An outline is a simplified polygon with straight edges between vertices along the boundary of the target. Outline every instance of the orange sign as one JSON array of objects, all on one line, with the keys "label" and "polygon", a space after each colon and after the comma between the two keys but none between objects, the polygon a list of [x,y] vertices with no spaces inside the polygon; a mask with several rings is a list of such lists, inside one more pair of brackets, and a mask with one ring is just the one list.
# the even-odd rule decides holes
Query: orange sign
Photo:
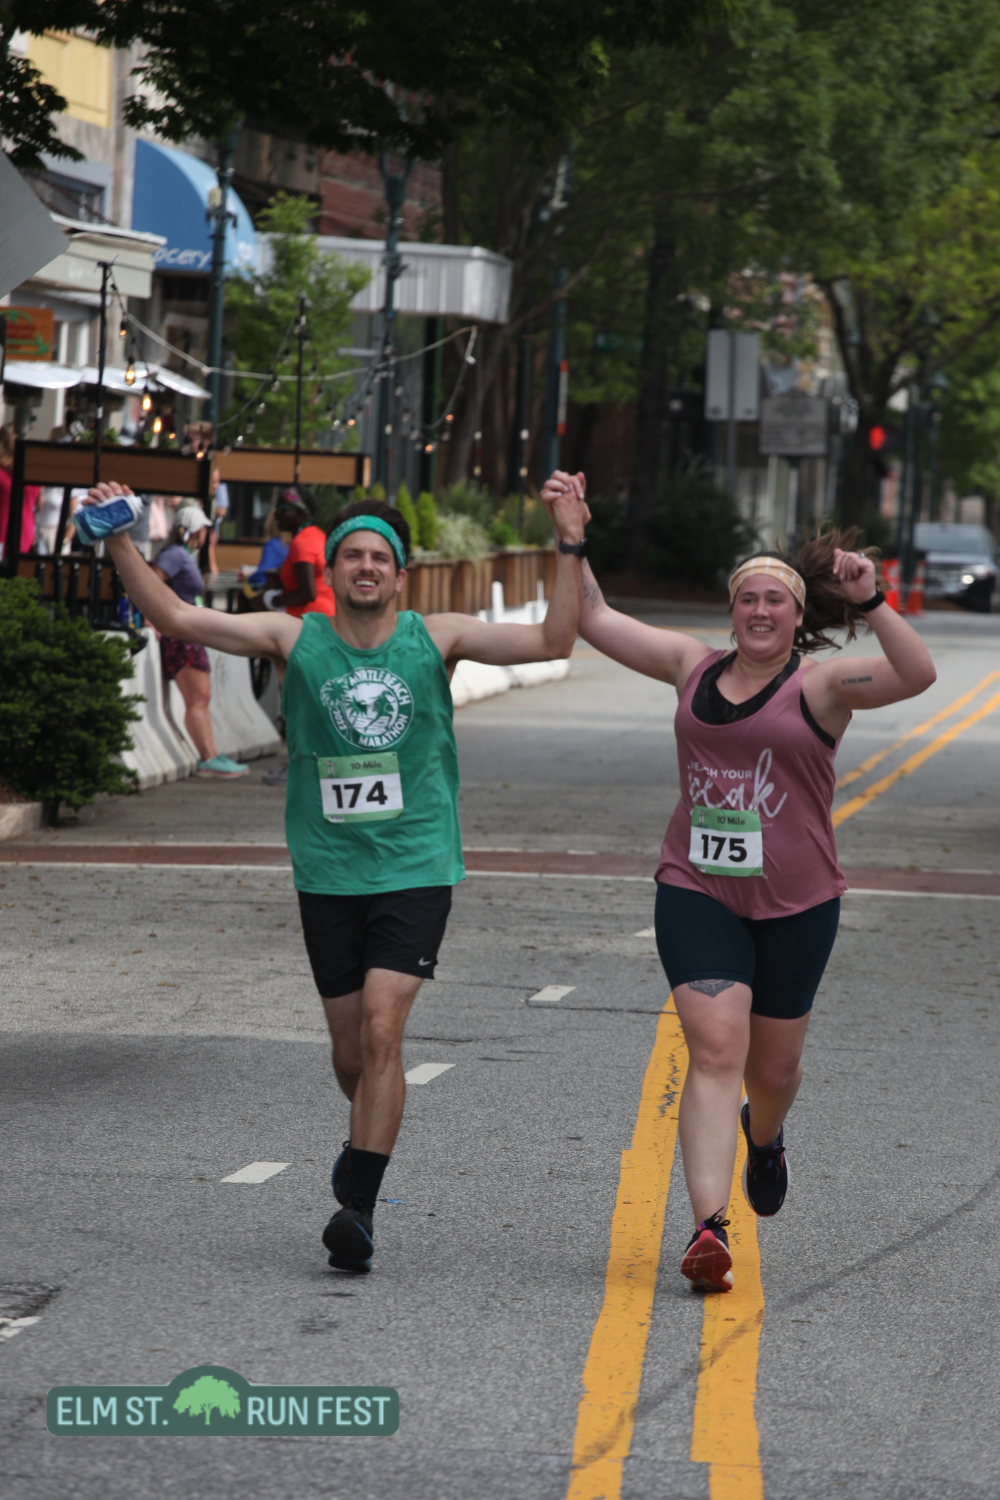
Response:
[{"label": "orange sign", "polygon": [[6,359],[11,360],[26,360],[49,361],[53,358],[55,334],[53,309],[47,308],[31,308],[0,306],[0,316],[6,324]]}]

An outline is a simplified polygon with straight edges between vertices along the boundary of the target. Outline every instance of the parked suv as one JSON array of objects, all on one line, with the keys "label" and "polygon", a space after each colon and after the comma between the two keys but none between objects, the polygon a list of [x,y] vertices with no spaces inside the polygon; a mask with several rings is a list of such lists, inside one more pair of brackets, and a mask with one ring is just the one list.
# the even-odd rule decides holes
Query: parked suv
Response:
[{"label": "parked suv", "polygon": [[915,547],[918,553],[926,553],[926,574],[925,597],[929,599],[947,599],[974,611],[989,612],[997,576],[994,539],[986,527],[972,524],[944,523],[917,523],[915,530]]}]

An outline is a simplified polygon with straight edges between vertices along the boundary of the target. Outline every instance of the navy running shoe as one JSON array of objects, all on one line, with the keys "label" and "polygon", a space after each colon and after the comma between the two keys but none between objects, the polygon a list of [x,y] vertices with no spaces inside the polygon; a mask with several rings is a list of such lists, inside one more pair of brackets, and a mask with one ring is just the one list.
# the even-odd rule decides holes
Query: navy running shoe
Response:
[{"label": "navy running shoe", "polygon": [[777,1214],[783,1205],[789,1185],[790,1176],[783,1143],[783,1126],[774,1142],[762,1147],[753,1143],[750,1132],[749,1102],[745,1100],[741,1108],[740,1121],[747,1143],[747,1155],[742,1176],[743,1192],[747,1202],[759,1217],[771,1217]]},{"label": "navy running shoe", "polygon": [[373,1241],[373,1228],[372,1215],[344,1206],[333,1216],[324,1230],[322,1238],[329,1255],[329,1265],[337,1269],[358,1273],[370,1272],[372,1265]]},{"label": "navy running shoe", "polygon": [[343,1142],[343,1147],[334,1164],[331,1175],[331,1184],[334,1197],[341,1205],[346,1205],[350,1195],[350,1139]]},{"label": "navy running shoe", "polygon": [[682,1259],[680,1272],[691,1281],[693,1289],[702,1291],[729,1292],[733,1287],[732,1260],[726,1228],[730,1221],[722,1217],[725,1210],[721,1209],[707,1220],[698,1224]]}]

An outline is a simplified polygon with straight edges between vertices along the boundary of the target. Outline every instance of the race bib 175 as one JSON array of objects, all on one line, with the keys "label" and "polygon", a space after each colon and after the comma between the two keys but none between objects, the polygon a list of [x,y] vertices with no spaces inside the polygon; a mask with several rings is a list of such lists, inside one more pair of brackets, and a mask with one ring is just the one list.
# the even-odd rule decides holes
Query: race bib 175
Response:
[{"label": "race bib 175", "polygon": [[324,820],[334,823],[381,820],[399,817],[404,807],[397,755],[392,753],[330,758],[317,758]]},{"label": "race bib 175", "polygon": [[702,874],[733,876],[759,876],[763,874],[763,852],[761,822],[758,814],[729,809],[696,807],[692,808],[689,859]]}]

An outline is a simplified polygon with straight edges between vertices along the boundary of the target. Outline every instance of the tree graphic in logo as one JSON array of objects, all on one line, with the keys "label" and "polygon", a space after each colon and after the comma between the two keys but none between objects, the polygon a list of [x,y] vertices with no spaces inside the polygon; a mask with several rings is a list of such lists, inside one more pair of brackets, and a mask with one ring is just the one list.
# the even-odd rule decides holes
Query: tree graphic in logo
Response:
[{"label": "tree graphic in logo", "polygon": [[211,1413],[216,1410],[224,1417],[236,1417],[240,1411],[240,1400],[237,1391],[226,1382],[205,1374],[193,1384],[180,1392],[174,1404],[174,1409],[180,1413],[196,1416],[204,1413],[206,1426],[210,1424]]},{"label": "tree graphic in logo", "polygon": [[323,684],[320,697],[340,735],[354,747],[367,750],[385,749],[394,746],[407,732],[413,717],[413,698],[407,683],[397,675],[382,668],[360,668],[340,678],[329,680]]}]

